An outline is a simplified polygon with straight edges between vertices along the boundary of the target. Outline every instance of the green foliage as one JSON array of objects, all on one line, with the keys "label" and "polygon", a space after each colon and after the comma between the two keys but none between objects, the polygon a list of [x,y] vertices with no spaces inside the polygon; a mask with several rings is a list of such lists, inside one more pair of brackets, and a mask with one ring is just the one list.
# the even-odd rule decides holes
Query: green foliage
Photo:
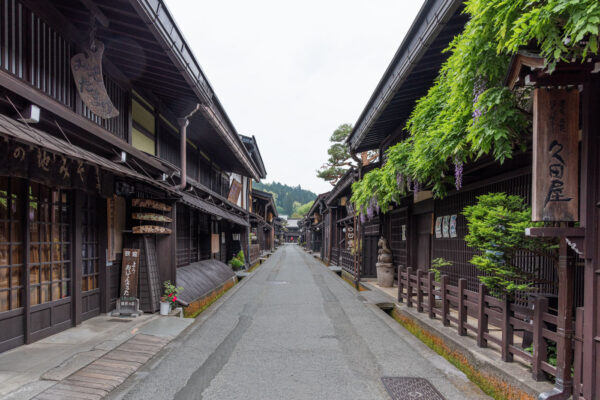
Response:
[{"label": "green foliage", "polygon": [[553,243],[530,237],[525,236],[525,229],[534,226],[538,226],[542,224],[531,222],[531,209],[525,203],[523,198],[502,193],[490,193],[478,197],[475,205],[464,208],[463,213],[467,219],[468,233],[465,237],[468,246],[477,249],[479,254],[475,256],[469,261],[476,266],[482,274],[479,278],[490,290],[492,294],[499,295],[505,294],[512,295],[515,291],[530,290],[535,279],[534,274],[523,271],[515,262],[518,253],[524,251],[543,254],[552,247]]},{"label": "green foliage", "polygon": [[297,208],[295,205],[293,212],[291,216],[291,218],[302,218],[307,214],[314,203],[314,200],[310,201],[310,202],[300,205],[299,202]]},{"label": "green foliage", "polygon": [[236,256],[231,259],[229,263],[232,267],[234,270],[238,270],[244,267],[245,265],[245,258],[244,254],[242,250],[240,250]]},{"label": "green foliage", "polygon": [[431,266],[430,270],[435,273],[435,280],[439,282],[441,278],[442,274],[442,268],[450,266],[452,266],[452,262],[449,261],[441,257],[432,260]]},{"label": "green foliage", "polygon": [[177,296],[182,290],[183,292],[183,287],[177,287],[171,283],[172,282],[168,280],[164,282],[164,290],[162,298],[161,296],[161,301],[171,303],[171,306],[176,306],[177,304]]},{"label": "green foliage", "polygon": [[[406,140],[388,149],[388,161],[382,168],[383,172],[371,171],[360,184],[353,186],[353,202],[361,209],[369,205],[374,194],[384,213],[388,208],[382,206],[407,189],[407,180],[418,182],[421,187],[431,187],[436,197],[443,197],[454,180],[452,164],[461,165],[488,153],[501,162],[512,156],[514,148],[524,148],[530,131],[530,119],[526,109],[531,96],[528,89],[510,90],[503,85],[511,56],[521,49],[537,50],[545,59],[548,71],[552,72],[559,61],[583,60],[589,56],[598,54],[598,38],[600,23],[600,2],[596,0],[467,0],[465,12],[471,16],[462,33],[455,38],[446,51],[450,53],[433,85],[425,96],[418,101],[406,125],[409,135]],[[366,179],[372,173],[372,179]]]},{"label": "green foliage", "polygon": [[344,142],[351,132],[353,128],[351,124],[346,123],[339,126],[331,135],[329,141],[332,143],[328,150],[329,159],[317,172],[317,177],[329,182],[333,185],[339,180],[350,167],[352,165],[350,153]]},{"label": "green foliage", "polygon": [[304,189],[299,185],[294,187],[276,182],[268,183],[260,183],[254,182],[253,187],[257,189],[271,193],[274,195],[274,199],[279,215],[286,215],[291,216],[294,212],[294,201],[302,205],[314,200],[318,196],[311,191]]}]

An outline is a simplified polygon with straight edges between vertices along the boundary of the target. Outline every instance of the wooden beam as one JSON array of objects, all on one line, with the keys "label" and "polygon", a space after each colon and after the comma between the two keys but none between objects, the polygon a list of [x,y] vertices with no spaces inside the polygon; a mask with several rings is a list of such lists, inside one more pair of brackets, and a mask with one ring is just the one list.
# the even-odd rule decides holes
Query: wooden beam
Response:
[{"label": "wooden beam", "polygon": [[153,157],[137,149],[85,117],[76,113],[54,99],[25,82],[22,81],[5,72],[0,70],[0,86],[1,86],[37,105],[43,109],[52,113],[58,117],[82,129],[95,136],[102,141],[126,152],[140,160],[146,164],[160,171],[167,172],[169,169]]},{"label": "wooden beam", "polygon": [[526,236],[535,237],[545,237],[549,238],[560,237],[569,237],[574,238],[581,237],[585,237],[585,233],[586,229],[582,227],[536,227],[534,228],[526,228],[525,232]]},{"label": "wooden beam", "polygon": [[[87,42],[81,38],[87,38],[88,35],[82,33],[57,9],[50,2],[42,0],[21,0],[26,7],[41,17],[58,32],[66,39],[76,44],[80,50],[88,49]],[[115,80],[128,89],[132,87],[130,80],[106,58],[103,61],[103,66]]]}]

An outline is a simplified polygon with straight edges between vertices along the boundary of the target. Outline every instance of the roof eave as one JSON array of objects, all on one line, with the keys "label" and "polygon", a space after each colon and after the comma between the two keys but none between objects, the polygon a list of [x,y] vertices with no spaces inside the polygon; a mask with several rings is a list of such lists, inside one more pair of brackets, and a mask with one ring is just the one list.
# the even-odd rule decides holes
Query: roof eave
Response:
[{"label": "roof eave", "polygon": [[[352,151],[372,149],[360,149],[362,141],[377,118],[383,111],[400,85],[407,79],[414,66],[429,47],[434,38],[463,2],[462,0],[426,0],[373,93],[359,117],[345,143],[349,145]],[[421,28],[426,23],[426,28],[422,35],[419,35]]]}]

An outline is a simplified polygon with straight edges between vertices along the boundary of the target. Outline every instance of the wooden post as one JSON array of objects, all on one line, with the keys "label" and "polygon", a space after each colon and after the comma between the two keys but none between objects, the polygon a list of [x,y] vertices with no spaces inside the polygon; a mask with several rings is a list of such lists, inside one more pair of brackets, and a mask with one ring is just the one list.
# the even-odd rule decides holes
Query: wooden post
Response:
[{"label": "wooden post", "polygon": [[407,270],[407,276],[406,280],[407,284],[407,305],[408,307],[412,307],[412,292],[411,277],[413,269],[412,267],[408,267]]},{"label": "wooden post", "polygon": [[417,278],[417,311],[421,313],[422,311],[423,313],[423,300],[422,281],[421,283],[422,275],[422,270],[418,269],[416,274]]},{"label": "wooden post", "polygon": [[72,321],[74,326],[80,324],[82,321],[81,313],[82,315],[82,227],[83,193],[79,190],[73,190],[73,199],[71,204],[72,208],[72,255],[72,287],[73,317]]},{"label": "wooden post", "polygon": [[565,238],[561,238],[559,245],[558,278],[559,284],[558,314],[557,323],[557,371],[555,388],[570,393],[573,382],[571,374],[572,352],[573,322],[573,284],[574,278],[573,268],[569,268],[567,264],[567,244]]},{"label": "wooden post", "polygon": [[449,312],[449,305],[447,297],[447,292],[448,276],[444,274],[441,278],[441,289],[442,311],[442,321],[444,326],[449,326],[450,322],[448,318]]},{"label": "wooden post", "polygon": [[427,288],[428,294],[428,304],[429,318],[434,319],[435,317],[434,309],[435,305],[434,284],[433,285],[435,274],[435,273],[430,271],[428,274],[428,290]]},{"label": "wooden post", "polygon": [[458,301],[458,322],[457,331],[460,336],[465,336],[467,333],[465,325],[467,319],[466,308],[464,301],[464,295],[465,297],[464,290],[465,290],[467,281],[463,278],[458,279],[458,295],[457,293]]},{"label": "wooden post", "polygon": [[[23,259],[22,272],[23,289],[22,294],[22,299],[24,318],[24,342],[27,344],[31,343],[31,297],[30,274],[30,229],[29,212],[30,202],[29,193],[30,181],[26,180],[21,185],[17,201],[21,201],[19,205],[22,209],[22,217],[21,221],[22,225],[22,255]],[[14,195],[11,201],[14,201]]]},{"label": "wooden post", "polygon": [[398,268],[398,300],[401,304],[403,302],[404,292],[404,285],[402,277],[403,273],[404,272],[402,272],[405,268],[399,265]]},{"label": "wooden post", "polygon": [[510,301],[507,295],[505,297],[503,305],[502,318],[502,333],[501,354],[502,360],[506,362],[513,362],[513,356],[509,348],[513,341],[513,329],[510,320],[512,313],[510,306]]},{"label": "wooden post", "polygon": [[541,362],[547,360],[547,344],[542,334],[545,326],[543,319],[543,313],[548,311],[548,300],[546,297],[540,296],[535,299],[533,319],[533,346],[532,369],[532,378],[537,381],[541,381],[545,380],[545,375],[541,368]]},{"label": "wooden post", "polygon": [[584,308],[579,306],[576,310],[575,344],[574,361],[574,369],[573,400],[577,400],[581,398],[580,395],[582,391],[583,353],[583,330]]},{"label": "wooden post", "polygon": [[487,347],[487,340],[484,334],[488,332],[488,316],[486,313],[485,301],[485,297],[487,294],[487,288],[484,284],[480,283],[479,285],[478,300],[478,322],[477,339],[477,343],[479,347]]},{"label": "wooden post", "polygon": [[100,312],[105,313],[109,312],[110,304],[110,270],[107,265],[108,257],[108,250],[107,211],[107,200],[100,197],[98,198],[97,207],[99,228],[98,235],[98,246],[99,254],[98,267],[100,272],[99,276],[100,298]]}]

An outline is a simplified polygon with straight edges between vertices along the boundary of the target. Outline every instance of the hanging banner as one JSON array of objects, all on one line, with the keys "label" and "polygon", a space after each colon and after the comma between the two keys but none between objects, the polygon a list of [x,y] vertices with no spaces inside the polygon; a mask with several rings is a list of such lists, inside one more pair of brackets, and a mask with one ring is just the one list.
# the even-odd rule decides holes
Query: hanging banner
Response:
[{"label": "hanging banner", "polygon": [[537,221],[578,221],[579,217],[578,212],[578,169],[579,165],[578,142],[579,112],[579,93],[577,89],[568,90],[564,89],[535,89],[533,100],[533,160],[532,189],[532,220]]}]

